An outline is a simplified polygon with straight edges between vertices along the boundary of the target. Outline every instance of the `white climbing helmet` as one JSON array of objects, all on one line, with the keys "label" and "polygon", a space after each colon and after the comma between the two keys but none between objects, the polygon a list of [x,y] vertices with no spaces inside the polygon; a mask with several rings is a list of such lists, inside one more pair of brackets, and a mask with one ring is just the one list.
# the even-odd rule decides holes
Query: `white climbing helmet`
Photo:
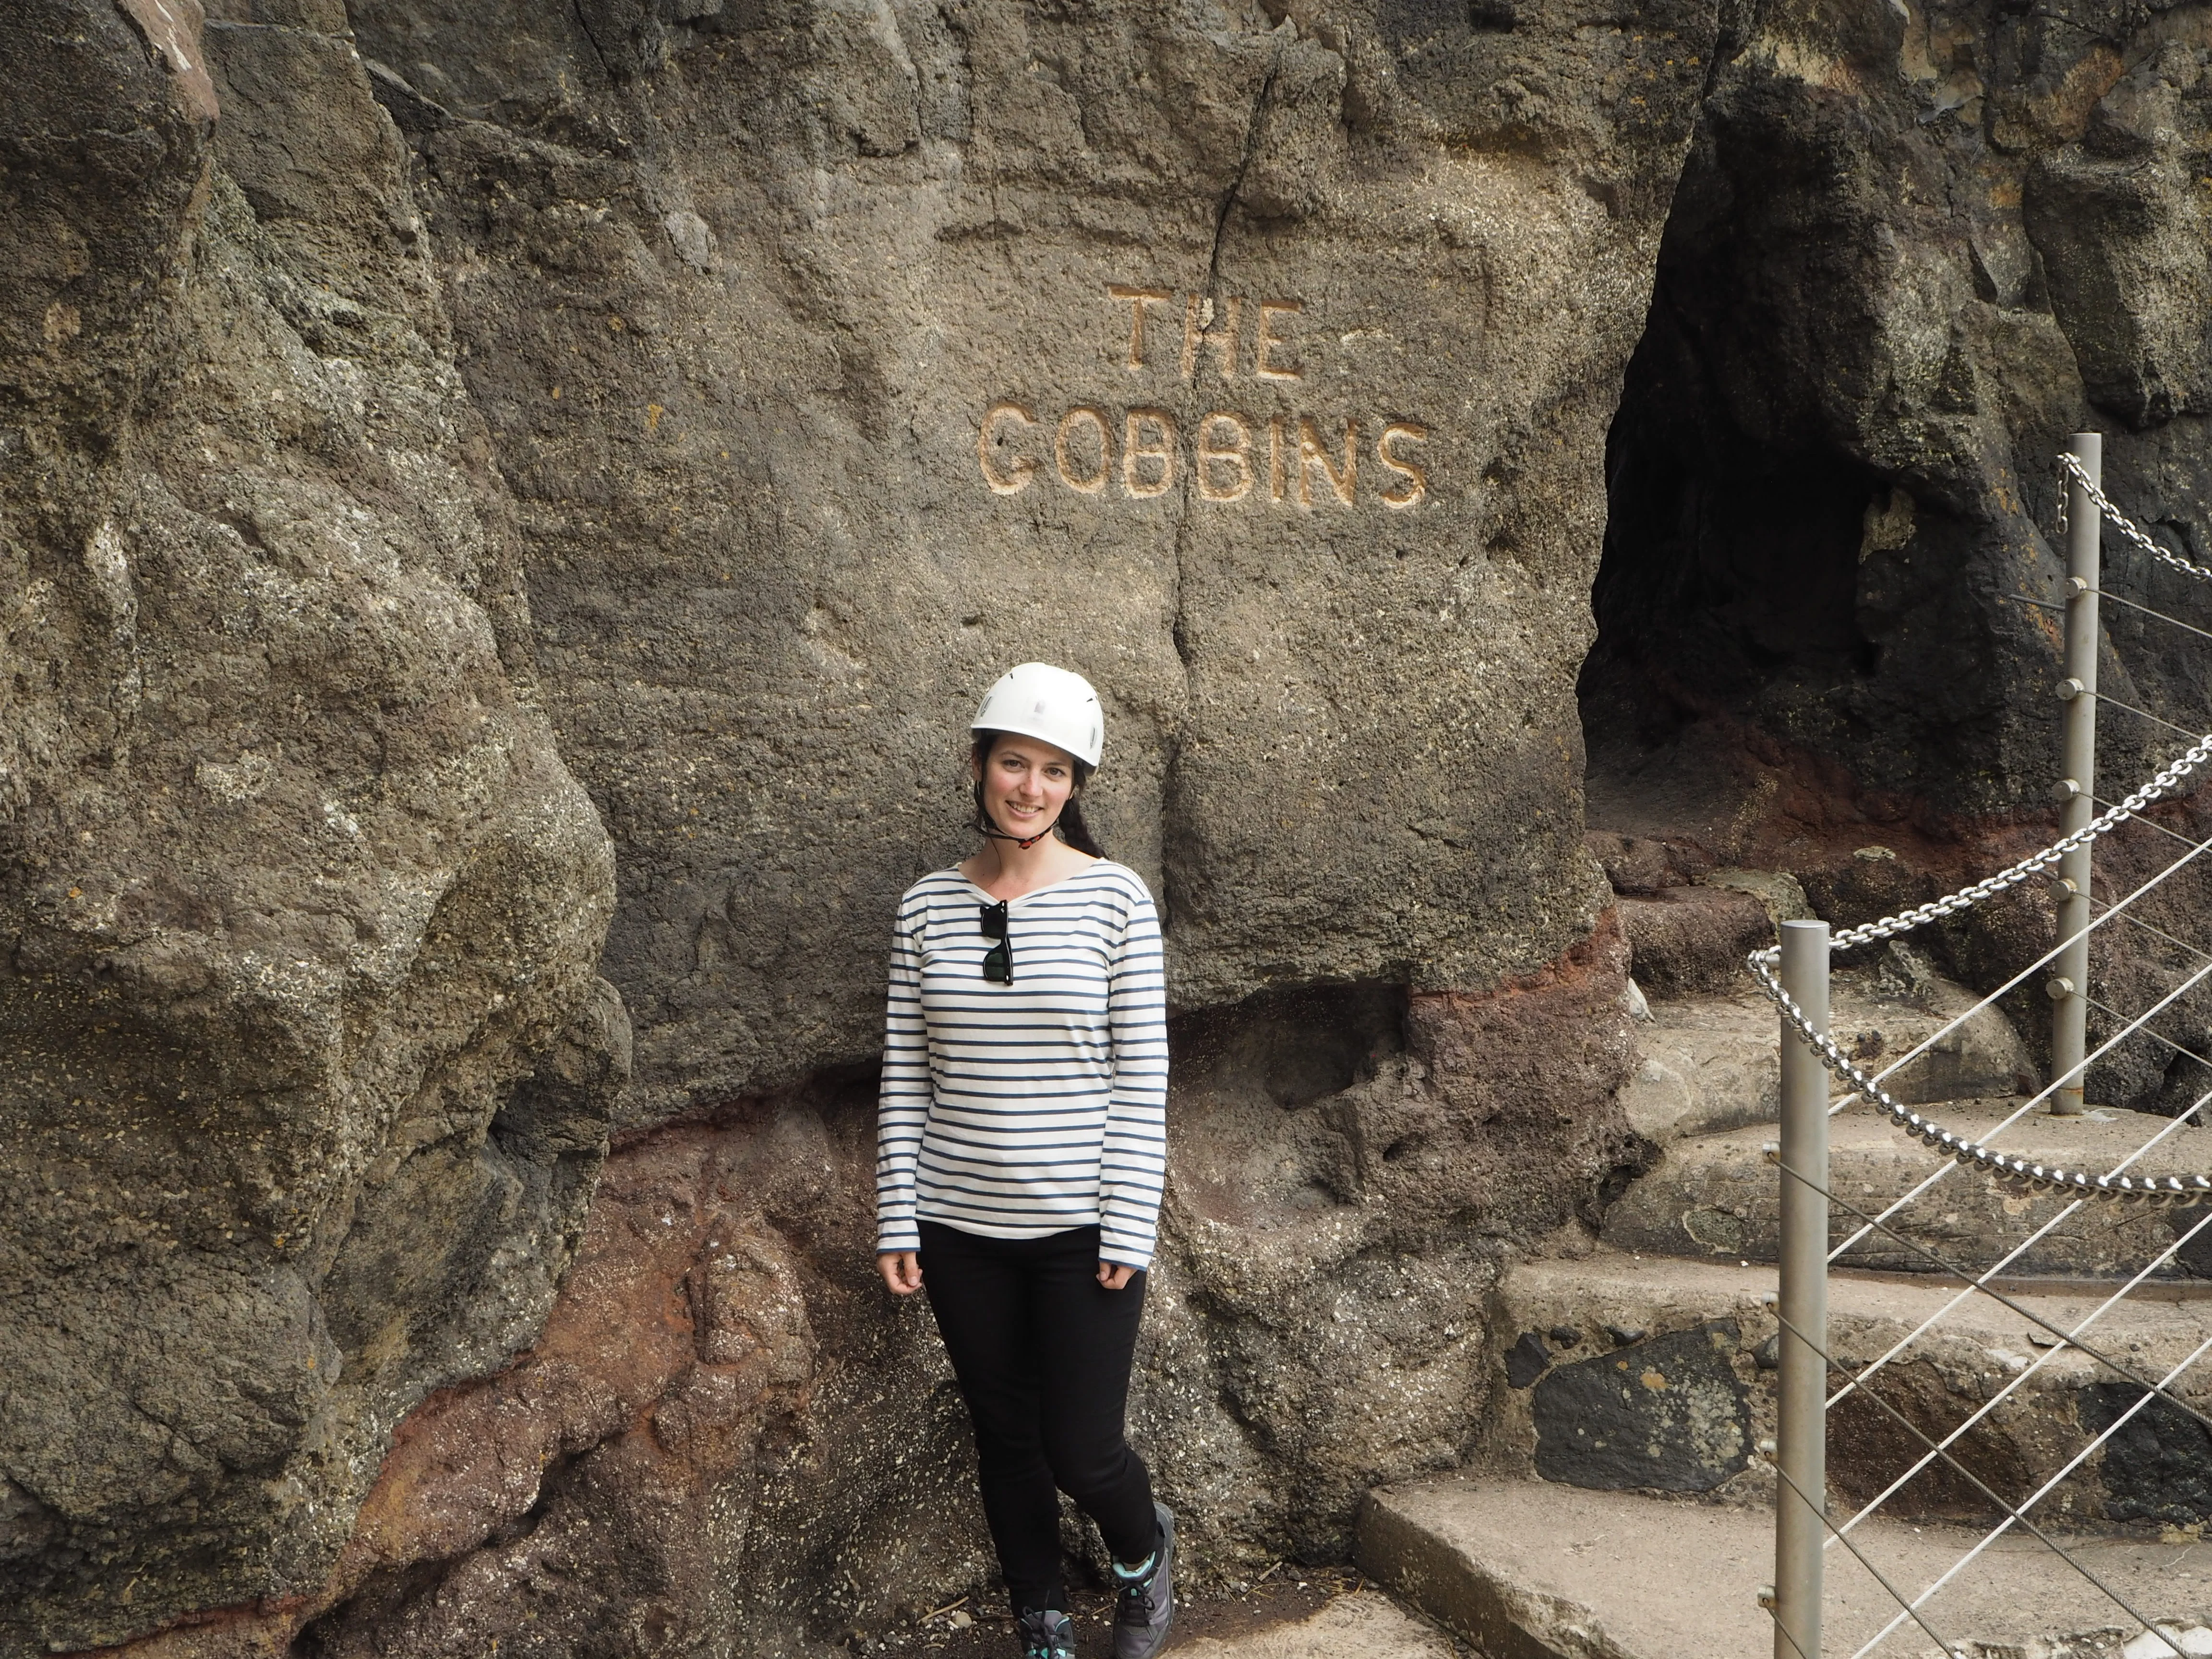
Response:
[{"label": "white climbing helmet", "polygon": [[994,683],[984,697],[969,729],[1005,732],[1038,738],[1060,748],[1092,768],[1098,765],[1103,749],[1103,714],[1095,689],[1082,676],[1048,664],[1033,662],[1015,666]]}]

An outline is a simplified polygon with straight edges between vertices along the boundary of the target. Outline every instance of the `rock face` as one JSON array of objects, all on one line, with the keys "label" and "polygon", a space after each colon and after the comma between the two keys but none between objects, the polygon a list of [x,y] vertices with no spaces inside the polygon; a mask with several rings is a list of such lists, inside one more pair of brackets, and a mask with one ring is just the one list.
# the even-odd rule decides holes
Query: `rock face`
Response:
[{"label": "rock face", "polygon": [[2077,153],[2094,109],[2147,37],[2129,34],[2118,11],[2075,22],[1972,5],[1911,15],[1894,8],[1783,5],[1765,15],[1759,39],[1717,77],[1662,252],[1658,298],[1613,433],[1613,505],[1606,568],[1595,595],[1604,640],[1584,678],[1597,745],[1653,743],[1693,713],[1738,710],[1784,741],[1843,761],[1865,790],[1958,812],[2012,807],[2050,777],[2057,635],[2045,614],[2010,597],[2050,598],[2060,572],[2044,538],[2053,521],[2053,452],[2092,415],[2032,206],[2049,167]]},{"label": "rock face", "polygon": [[493,1367],[533,1335],[580,1228],[628,1043],[620,998],[593,975],[614,886],[610,844],[538,709],[517,562],[483,428],[457,379],[397,139],[343,40],[295,30],[199,25],[196,7],[36,2],[0,17],[13,86],[1,113],[0,544],[8,604],[0,719],[0,1651],[23,1652],[116,1641],[184,1613],[320,1585],[382,1461],[391,1426],[434,1386]]},{"label": "rock face", "polygon": [[[9,115],[8,506],[15,581],[9,1083],[4,1587],[10,1650],[116,1641],[186,1615],[161,1650],[623,1651],[799,1644],[984,1571],[951,1400],[917,1314],[887,1319],[867,1276],[866,1176],[882,921],[901,887],[962,845],[960,726],[975,691],[1009,660],[1048,656],[1092,675],[1113,716],[1096,818],[1162,896],[1184,1023],[1177,1178],[1137,1417],[1170,1489],[1194,1501],[1194,1561],[1342,1550],[1368,1483],[1452,1462],[1480,1399],[1474,1356],[1504,1245],[1595,1212],[1625,1159],[1626,950],[1581,839],[1575,702],[1602,507],[1599,453],[1720,25],[1694,3],[1592,25],[1567,6],[1476,18],[1395,4],[1334,16],[1133,5],[1065,18],[1025,7],[586,5],[568,11],[265,0],[189,7],[43,0],[3,26],[40,88]],[[624,1152],[550,1325],[629,1051],[623,999],[639,1019]]]},{"label": "rock face", "polygon": [[[1827,6],[1767,6],[1748,45],[1716,73],[1662,246],[1653,307],[1608,442],[1612,513],[1595,600],[1601,635],[1582,676],[1593,823],[1705,860],[1798,872],[1820,915],[1848,925],[1934,896],[2048,835],[2058,752],[2057,599],[2057,453],[2073,429],[2103,429],[2107,492],[2175,553],[2203,563],[2212,544],[2212,472],[2206,465],[2203,187],[2180,182],[2212,142],[2212,45],[2202,9]],[[2186,744],[2156,720],[2203,731],[2200,637],[2110,600],[2100,687],[2153,720],[2111,709],[2100,724],[2100,793],[2115,799]],[[1923,940],[1979,990],[2030,963],[2053,935],[2044,896],[2026,892]],[[2212,1082],[2201,1062],[2139,1039],[2092,1071],[2093,1097],[2138,1109],[2184,1109]],[[2205,586],[2108,536],[2106,589],[2202,629],[2212,624]],[[2182,983],[2196,960],[2140,935],[2096,963],[2107,1006],[2142,1008]],[[2107,842],[2099,856],[2116,893],[2169,861],[2161,834],[2141,829]],[[2193,938],[2212,914],[2212,896],[2193,876],[2156,899],[2158,927]],[[2212,1011],[2197,988],[2177,1001],[2165,1029],[2200,1049]],[[2193,836],[2204,812],[2200,800],[2172,807],[2166,827]],[[2039,1045],[2049,1012],[2021,999],[2014,1019]]]},{"label": "rock face", "polygon": [[[401,1428],[343,1557],[315,1591],[167,1633],[133,1650],[168,1658],[285,1652],[342,1656],[612,1653],[811,1653],[823,1638],[876,1631],[991,1578],[965,1417],[925,1307],[888,1308],[872,1269],[873,1078],[830,1075],[692,1123],[633,1133],[608,1160],[583,1244],[540,1340],[506,1370],[437,1395]],[[1184,1020],[1173,1034],[1185,1060],[1173,1097],[1179,1172],[1139,1353],[1132,1431],[1185,1516],[1200,1573],[1260,1571],[1284,1548],[1340,1559],[1362,1496],[1376,1479],[1455,1467],[1479,1433],[1491,1385],[1485,1335],[1508,1238],[1595,1214],[1602,1184],[1632,1150],[1612,1111],[1630,1052],[1619,1007],[1626,952],[1610,927],[1559,968],[1486,996],[1407,999],[1403,991],[1309,992]],[[1494,1085],[1443,1083],[1454,1045],[1479,1042],[1499,1057]],[[1561,1082],[1538,1092],[1526,1080],[1548,1066]]]},{"label": "rock face", "polygon": [[[1095,821],[1162,897],[1181,1026],[1176,1183],[1133,1418],[1212,1571],[1285,1547],[1339,1556],[1375,1472],[1448,1467],[1474,1430],[1484,1304],[1507,1242],[1588,1218],[1634,1147],[1613,1097],[1628,1069],[1623,945],[1580,838],[1576,675],[1601,509],[1600,450],[1718,23],[1694,4],[1590,27],[1565,7],[1504,24],[1395,6],[1337,19],[1136,6],[1066,19],[1017,5],[499,12],[377,2],[349,8],[379,98],[404,135],[465,379],[517,503],[538,661],[555,727],[616,836],[624,875],[605,966],[639,1021],[628,1124],[688,1119],[743,1227],[700,1200],[674,1258],[607,1304],[579,1268],[576,1316],[689,1323],[667,1362],[555,1389],[569,1304],[526,1361],[443,1412],[499,1417],[555,1462],[544,1481],[484,1496],[472,1467],[404,1437],[368,1512],[398,1528],[307,1602],[232,1628],[329,1652],[665,1651],[732,1640],[764,1654],[857,1627],[987,1574],[957,1407],[915,1310],[889,1323],[866,1273],[867,1085],[879,1007],[880,921],[908,881],[963,847],[960,731],[976,690],[1008,661],[1042,655],[1085,671],[1106,693],[1112,726]],[[766,1382],[718,1347],[717,1321],[769,1303],[804,1313]],[[675,1192],[651,1137],[619,1158],[593,1238],[650,1231],[620,1194]],[[401,1498],[456,1491],[465,1523],[422,1531]],[[802,1143],[835,1175],[783,1204],[775,1191]],[[700,1227],[745,1238],[723,1283]]]},{"label": "rock face", "polygon": [[362,0],[351,22],[410,137],[471,385],[519,500],[538,642],[564,750],[607,813],[629,871],[607,962],[639,1022],[638,1079],[626,1110],[657,1118],[868,1054],[878,1018],[875,923],[915,875],[964,848],[962,729],[981,690],[1007,662],[1044,656],[1090,674],[1109,708],[1099,827],[1165,903],[1179,1005],[1216,1006],[1270,987],[1376,979],[1455,989],[1534,970],[1583,939],[1603,898],[1580,848],[1573,678],[1586,648],[1603,431],[1647,302],[1650,260],[1717,38],[1711,7],[1661,4],[1589,29],[1572,8],[1532,8],[1511,27],[1397,3],[1319,17],[1128,4],[1089,18],[1017,7],[711,6],[532,13]]},{"label": "rock face", "polygon": [[[1658,990],[1706,988],[1787,908],[1849,921],[1927,896],[2041,827],[1989,819],[2045,782],[2056,635],[2013,594],[2055,595],[2046,455],[2095,410],[2114,416],[2113,489],[2191,550],[2204,518],[2199,14],[1698,3],[1034,7],[1006,0],[582,0],[570,8],[368,0],[34,0],[0,21],[21,90],[0,115],[9,677],[0,685],[9,1058],[0,1064],[0,1653],[143,1638],[148,1656],[805,1653],[988,1579],[961,1415],[922,1309],[886,1310],[866,1259],[882,924],[905,884],[965,847],[962,727],[981,685],[1033,656],[1090,674],[1110,713],[1093,822],[1162,900],[1177,1014],[1170,1194],[1132,1419],[1206,1577],[1285,1553],[1340,1558],[1366,1487],[1462,1462],[1497,1415],[1502,1273],[1549,1235],[1587,1236],[1650,1151],[1626,1118],[1630,952]],[[1994,983],[2049,937],[2048,902],[2031,896],[1928,946],[1962,981]],[[2106,684],[2178,720],[2191,671],[2126,625]],[[2121,1050],[2107,1085],[2172,1109],[2170,1061]],[[1711,1466],[1725,1475],[1737,1409],[1711,1390]],[[1584,727],[1602,842],[1583,843]],[[2161,609],[2196,601],[2128,564]]]}]

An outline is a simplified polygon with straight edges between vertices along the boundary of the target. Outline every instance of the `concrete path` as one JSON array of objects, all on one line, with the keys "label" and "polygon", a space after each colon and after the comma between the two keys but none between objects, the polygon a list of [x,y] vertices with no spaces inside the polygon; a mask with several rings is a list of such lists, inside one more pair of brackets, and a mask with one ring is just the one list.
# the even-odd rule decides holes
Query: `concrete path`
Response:
[{"label": "concrete path", "polygon": [[[1361,1566],[1394,1593],[1473,1639],[1491,1659],[1752,1659],[1772,1653],[1772,1625],[1755,1598],[1772,1573],[1772,1514],[1530,1482],[1437,1480],[1372,1493],[1360,1533]],[[2087,1582],[2033,1540],[2006,1537],[1923,1608],[1936,1632],[1975,1659],[2165,1659],[2212,1651],[2212,1544],[2179,1536],[2172,1543],[2106,1539],[2066,1540],[2092,1570],[2154,1621],[2171,1621],[2167,1645],[2144,1632]],[[1884,1522],[1854,1530],[1853,1537],[1893,1585],[1916,1595],[1959,1558],[1978,1534]],[[1826,1653],[1848,1659],[1893,1614],[1897,1606],[1856,1561],[1838,1549],[1829,1552]],[[1909,1623],[1874,1650],[1879,1659],[1915,1659],[1941,1652],[1925,1630]]]}]

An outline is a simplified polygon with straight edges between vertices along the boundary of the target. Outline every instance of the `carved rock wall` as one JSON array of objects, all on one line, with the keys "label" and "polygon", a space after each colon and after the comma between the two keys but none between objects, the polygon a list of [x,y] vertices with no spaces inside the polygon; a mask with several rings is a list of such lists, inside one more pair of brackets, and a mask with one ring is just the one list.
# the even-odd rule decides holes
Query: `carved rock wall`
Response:
[{"label": "carved rock wall", "polygon": [[1129,4],[1093,15],[1000,5],[516,9],[362,0],[351,21],[410,138],[471,386],[519,501],[539,651],[564,751],[609,815],[628,872],[607,958],[641,1032],[631,1113],[661,1117],[869,1054],[878,1019],[874,924],[914,875],[963,847],[960,731],[979,690],[1007,663],[1039,655],[1084,670],[1108,698],[1110,732],[1097,816],[1110,848],[1146,874],[1167,908],[1177,1001],[1212,1006],[1273,986],[1377,978],[1459,988],[1533,970],[1583,938],[1603,896],[1580,849],[1572,679],[1589,642],[1586,586],[1602,514],[1597,455],[1647,298],[1650,257],[1714,44],[1711,7],[1661,5],[1588,27],[1576,8],[1535,8],[1510,32],[1396,6],[1312,16]]},{"label": "carved rock wall", "polygon": [[[1626,20],[1533,9],[1510,28],[1394,6],[1329,15],[1128,6],[1091,15],[1010,5],[487,10],[364,0],[349,18],[413,164],[466,380],[514,495],[552,720],[622,848],[623,887],[605,963],[638,1022],[638,1179],[668,1146],[690,1146],[804,1306],[812,1346],[779,1395],[720,1378],[698,1291],[684,1303],[696,1357],[635,1385],[620,1431],[594,1426],[532,1497],[318,1597],[301,1639],[325,1652],[682,1650],[732,1641],[763,1655],[883,1621],[987,1575],[958,1409],[917,1309],[889,1321],[866,1273],[867,1087],[836,1079],[874,1051],[881,918],[914,874],[963,848],[959,730],[975,690],[1006,662],[1039,654],[1083,669],[1106,693],[1112,730],[1095,821],[1162,897],[1183,1027],[1173,1201],[1135,1415],[1167,1489],[1191,1509],[1194,1567],[1222,1574],[1274,1549],[1340,1556],[1360,1495],[1378,1476],[1455,1462],[1492,1387],[1477,1358],[1502,1249],[1595,1212],[1633,1147],[1612,1097],[1627,1065],[1622,951],[1580,836],[1575,673],[1587,647],[1604,428],[1648,300],[1648,269],[1720,27],[1711,7],[1650,7]],[[665,1303],[673,1266],[641,1285],[629,1318]],[[532,1388],[537,1354],[480,1396]],[[611,1249],[624,1200],[601,1206]]]},{"label": "carved rock wall", "polygon": [[[1698,3],[1594,20],[1564,4],[1511,21],[1389,5],[1336,15],[1152,6],[480,5],[223,0],[214,9],[49,0],[9,15],[10,60],[56,67],[9,115],[5,235],[27,280],[9,299],[9,549],[21,562],[10,741],[17,1066],[6,1284],[24,1288],[0,1441],[11,1648],[147,1638],[151,1651],[629,1651],[798,1646],[982,1571],[954,1407],[916,1309],[889,1318],[868,1276],[865,1177],[883,920],[900,887],[962,845],[959,726],[975,690],[1011,659],[1052,656],[1093,676],[1114,714],[1097,820],[1163,897],[1187,1026],[1176,1187],[1139,1414],[1170,1489],[1194,1501],[1194,1560],[1338,1550],[1367,1483],[1453,1460],[1487,1386],[1474,1360],[1499,1249],[1589,1212],[1631,1146],[1612,1095],[1626,1065],[1621,948],[1581,838],[1574,675],[1589,641],[1602,440],[1719,24]],[[638,1021],[626,1143],[550,1322],[630,1050],[625,1000]]]}]

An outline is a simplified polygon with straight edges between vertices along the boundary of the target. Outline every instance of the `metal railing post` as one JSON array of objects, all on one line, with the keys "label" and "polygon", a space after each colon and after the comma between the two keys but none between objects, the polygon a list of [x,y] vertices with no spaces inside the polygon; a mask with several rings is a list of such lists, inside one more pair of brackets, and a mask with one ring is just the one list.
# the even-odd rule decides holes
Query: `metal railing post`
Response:
[{"label": "metal railing post", "polygon": [[[2094,815],[2096,707],[2100,537],[2100,508],[2070,472],[2066,477],[2069,572],[2063,679],[2059,689],[2067,700],[2063,720],[2061,830],[2069,835],[2086,826]],[[2065,884],[2058,908],[2059,937],[2070,941],[2055,961],[2047,988],[2053,1000],[2052,1057],[2054,1091],[2049,1109],[2055,1115],[2077,1115],[2083,1111],[2089,957],[2091,849],[2086,846],[2063,854],[2057,872]],[[2074,434],[2069,447],[2091,480],[2101,483],[2101,434],[2087,432]]]},{"label": "metal railing post", "polygon": [[[1777,1492],[1775,1659],[1820,1659],[1826,1490],[1826,1310],[1828,1238],[1828,1080],[1821,1060],[1784,1018],[1780,1060],[1780,1237],[1778,1310],[1782,1322],[1778,1379],[1777,1464],[1785,1478]],[[1829,1022],[1830,933],[1826,921],[1794,921],[1781,924],[1779,981],[1814,1029],[1826,1033]]]}]

